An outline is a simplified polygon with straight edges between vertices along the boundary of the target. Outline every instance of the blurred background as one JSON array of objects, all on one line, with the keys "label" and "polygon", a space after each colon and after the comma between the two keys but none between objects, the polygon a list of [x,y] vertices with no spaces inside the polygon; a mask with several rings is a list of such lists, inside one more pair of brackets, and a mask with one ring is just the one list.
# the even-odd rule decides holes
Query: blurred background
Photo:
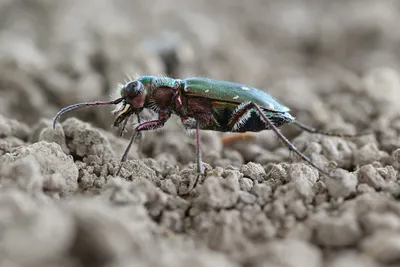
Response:
[{"label": "blurred background", "polygon": [[[378,131],[395,120],[391,115],[399,111],[396,107],[400,98],[399,75],[400,37],[398,33],[400,2],[396,0],[350,0],[346,1],[300,0],[269,1],[265,0],[238,1],[186,0],[58,0],[0,0],[0,113],[33,126],[41,118],[53,118],[58,109],[72,103],[110,99],[119,83],[140,75],[169,75],[176,78],[201,76],[244,83],[267,91],[293,110],[293,114],[301,120],[319,128],[352,132],[374,128]],[[111,107],[78,110],[70,114],[108,130],[114,118],[110,113]],[[382,117],[390,122],[381,122]]]},{"label": "blurred background", "polygon": [[[0,266],[175,266],[297,266],[385,266],[373,262],[399,263],[400,194],[399,172],[400,168],[400,0],[53,0],[0,0]],[[128,141],[114,136],[112,107],[95,107],[76,110],[62,117],[61,122],[74,116],[99,128],[96,129],[73,118],[63,124],[63,132],[47,129],[59,108],[79,102],[112,99],[118,84],[141,75],[167,75],[177,78],[200,76],[237,82],[265,90],[291,109],[299,120],[319,129],[351,133],[372,130],[374,135],[352,140],[304,134],[290,126],[282,127],[283,132],[303,152],[324,169],[329,160],[336,162],[340,179],[320,179],[316,171],[301,164],[291,164],[289,152],[270,131],[260,132],[256,138],[228,146],[218,133],[202,132],[203,161],[215,168],[190,196],[185,195],[194,178],[195,148],[194,138],[183,131],[177,118],[170,120],[163,131],[146,135],[140,146],[132,148],[128,157],[138,159],[140,149],[145,157],[125,163],[122,179],[114,179],[115,170]],[[327,265],[326,260],[338,258],[338,264]]]}]

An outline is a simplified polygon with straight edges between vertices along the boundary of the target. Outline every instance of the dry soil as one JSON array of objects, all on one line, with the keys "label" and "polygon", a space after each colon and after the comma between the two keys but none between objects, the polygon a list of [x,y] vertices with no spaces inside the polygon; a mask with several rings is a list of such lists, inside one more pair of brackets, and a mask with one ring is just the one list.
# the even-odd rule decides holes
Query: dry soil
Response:
[{"label": "dry soil", "polygon": [[[400,37],[398,33],[400,2],[393,0],[308,1],[172,0],[88,0],[30,1],[0,0],[0,266],[69,266],[121,267],[126,266],[170,266],[317,267],[400,266],[400,261],[400,96]],[[203,132],[201,141],[207,175],[193,191],[187,193],[195,178],[195,138],[185,133],[175,117],[161,131],[143,134],[141,142],[133,146],[120,177],[115,177],[118,162],[126,146],[131,129],[120,139],[112,126],[112,107],[95,107],[72,112],[61,119],[54,131],[51,127],[52,119],[61,107],[78,102],[110,99],[118,85],[131,76],[167,74],[175,77],[202,76],[245,83],[267,91],[293,110],[292,114],[302,121],[319,129],[352,133],[370,130],[371,135],[350,139],[303,133],[291,125],[282,128],[282,132],[302,151],[321,167],[333,170],[338,179],[326,178],[294,156],[268,131],[256,134],[254,139],[224,145],[221,133]],[[142,118],[150,118],[154,114],[146,113]]]}]

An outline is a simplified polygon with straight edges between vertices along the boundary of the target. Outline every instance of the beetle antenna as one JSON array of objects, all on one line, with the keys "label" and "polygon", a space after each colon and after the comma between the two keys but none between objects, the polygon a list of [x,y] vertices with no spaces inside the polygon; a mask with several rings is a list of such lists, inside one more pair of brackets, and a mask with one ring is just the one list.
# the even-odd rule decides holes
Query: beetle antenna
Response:
[{"label": "beetle antenna", "polygon": [[123,98],[119,98],[111,101],[97,101],[93,102],[79,103],[68,106],[60,110],[56,115],[53,121],[53,129],[55,129],[56,123],[59,118],[64,114],[73,110],[89,106],[100,105],[114,105],[118,104],[123,101]]},{"label": "beetle antenna", "polygon": [[295,120],[291,122],[293,123],[298,127],[307,132],[329,136],[332,136],[344,138],[353,138],[371,134],[372,133],[371,131],[367,131],[359,133],[352,134],[338,133],[332,132],[320,131],[299,121],[297,120]]}]

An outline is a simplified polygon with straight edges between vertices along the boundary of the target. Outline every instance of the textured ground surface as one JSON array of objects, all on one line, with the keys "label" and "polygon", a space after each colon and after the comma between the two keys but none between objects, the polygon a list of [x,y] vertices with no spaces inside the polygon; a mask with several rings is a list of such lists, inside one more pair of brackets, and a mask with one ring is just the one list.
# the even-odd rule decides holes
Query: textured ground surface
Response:
[{"label": "textured ground surface", "polygon": [[[349,1],[272,1],[152,0],[26,1],[0,0],[0,266],[103,266],[112,267],[135,266],[190,266],[297,267],[398,266],[400,261],[400,106],[399,46],[400,4],[396,1],[353,0]],[[127,143],[126,139],[116,137],[116,130],[110,127],[113,117],[108,106],[77,110],[64,117],[53,131],[51,120],[59,108],[77,102],[108,99],[127,74],[156,75],[165,73],[178,77],[203,76],[240,82],[267,90],[291,109],[300,120],[321,129],[351,133],[372,129],[373,135],[351,140],[302,133],[293,127],[285,126],[281,131],[320,166],[336,169],[339,180],[326,179],[291,155],[270,132],[258,133],[254,139],[227,145],[221,143],[221,134],[209,132],[202,133],[202,144],[208,175],[194,191],[185,195],[194,178],[194,138],[184,133],[174,117],[163,131],[145,134],[141,144],[132,148],[120,178],[114,178],[119,159]]]}]

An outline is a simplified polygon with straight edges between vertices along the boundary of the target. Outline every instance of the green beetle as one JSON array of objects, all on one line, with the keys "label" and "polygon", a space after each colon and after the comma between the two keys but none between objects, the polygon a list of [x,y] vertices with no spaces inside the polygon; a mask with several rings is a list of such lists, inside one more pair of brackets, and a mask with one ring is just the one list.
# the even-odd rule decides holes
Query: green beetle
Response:
[{"label": "green beetle", "polygon": [[[307,157],[296,148],[277,128],[288,123],[293,123],[308,132],[317,133],[333,136],[350,137],[358,136],[363,134],[351,135],[321,132],[299,122],[289,113],[290,109],[280,103],[269,94],[256,88],[242,84],[226,81],[201,78],[174,79],[169,77],[143,76],[135,80],[131,80],[121,87],[120,92],[121,97],[109,102],[98,101],[94,102],[81,103],[69,106],[59,111],[54,119],[53,127],[60,116],[67,112],[78,108],[95,105],[119,105],[117,109],[117,116],[114,122],[114,126],[121,126],[121,134],[129,117],[136,114],[140,123],[136,127],[128,145],[123,155],[116,175],[119,175],[123,163],[134,140],[141,131],[153,130],[162,127],[172,114],[179,116],[185,128],[196,130],[197,172],[203,175],[202,161],[200,145],[200,130],[208,130],[224,132],[258,132],[264,130],[273,130],[286,146],[305,161],[323,174],[330,176],[327,172],[318,167]],[[158,118],[152,121],[140,122],[140,114],[144,108],[150,109],[158,114]],[[197,178],[192,188],[196,186],[198,180]]]}]

